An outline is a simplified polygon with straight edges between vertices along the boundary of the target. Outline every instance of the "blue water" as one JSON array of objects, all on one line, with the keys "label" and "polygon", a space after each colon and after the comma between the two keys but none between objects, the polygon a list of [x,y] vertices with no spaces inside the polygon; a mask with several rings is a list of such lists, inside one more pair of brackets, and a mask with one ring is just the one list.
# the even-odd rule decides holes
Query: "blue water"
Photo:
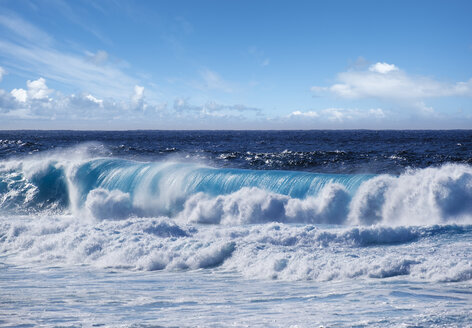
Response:
[{"label": "blue water", "polygon": [[321,131],[139,131],[115,132],[93,131],[0,131],[0,159],[72,147],[85,143],[96,142],[95,146],[89,150],[95,155],[101,156],[154,161],[173,159],[190,159],[194,161],[201,161],[215,167],[309,171],[319,173],[401,173],[406,167],[423,168],[450,163],[472,164],[472,130],[430,131]]},{"label": "blue water", "polygon": [[472,325],[472,131],[131,131],[127,132],[2,131],[0,137],[0,326],[219,326],[380,327],[463,327]]}]

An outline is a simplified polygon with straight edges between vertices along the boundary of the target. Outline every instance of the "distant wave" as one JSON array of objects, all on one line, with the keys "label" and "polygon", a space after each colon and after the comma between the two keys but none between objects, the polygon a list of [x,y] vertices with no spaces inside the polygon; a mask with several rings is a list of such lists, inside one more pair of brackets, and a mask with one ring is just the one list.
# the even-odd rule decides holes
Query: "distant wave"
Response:
[{"label": "distant wave", "polygon": [[379,175],[320,174],[304,172],[212,168],[201,164],[172,162],[141,162],[109,158],[86,158],[78,151],[63,154],[59,153],[0,162],[0,207],[2,212],[13,214],[39,213],[46,211],[57,213],[70,213],[91,216],[99,220],[108,219],[114,220],[132,217],[145,217],[168,216],[180,221],[207,224],[227,224],[231,225],[272,222],[369,225],[379,223],[391,225],[415,225],[457,223],[472,224],[472,167],[467,165],[447,164],[441,167],[411,170],[398,176]]}]

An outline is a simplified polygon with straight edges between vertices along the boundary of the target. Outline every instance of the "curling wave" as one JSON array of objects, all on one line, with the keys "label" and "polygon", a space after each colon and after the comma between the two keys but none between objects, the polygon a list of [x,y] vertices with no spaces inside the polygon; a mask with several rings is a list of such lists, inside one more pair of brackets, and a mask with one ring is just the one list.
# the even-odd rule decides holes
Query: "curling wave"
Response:
[{"label": "curling wave", "polygon": [[95,159],[64,159],[57,155],[43,158],[28,158],[21,160],[0,163],[0,211],[16,214],[46,211],[54,211],[58,213],[85,213],[99,220],[165,216],[188,222],[210,224],[239,224],[272,222],[370,225],[380,223],[392,225],[414,225],[456,223],[472,224],[472,166],[448,164],[441,167],[412,170],[398,176],[386,175],[375,175],[319,174],[306,172],[250,170],[213,168],[199,164],[168,162],[138,162],[120,159],[101,158]]}]

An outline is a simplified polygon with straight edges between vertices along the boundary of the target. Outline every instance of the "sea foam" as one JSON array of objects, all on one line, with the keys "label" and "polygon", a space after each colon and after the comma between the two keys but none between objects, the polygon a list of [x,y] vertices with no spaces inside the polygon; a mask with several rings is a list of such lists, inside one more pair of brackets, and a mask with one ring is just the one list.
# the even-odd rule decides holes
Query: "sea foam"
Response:
[{"label": "sea foam", "polygon": [[472,168],[467,165],[448,164],[441,167],[409,170],[400,175],[354,175],[321,174],[302,172],[225,169],[213,168],[200,164],[173,162],[139,162],[109,158],[89,159],[78,156],[65,160],[57,154],[53,156],[44,156],[0,163],[0,204],[3,212],[23,214],[48,210],[60,214],[73,213],[80,215],[88,214],[97,219],[123,219],[134,216],[148,217],[165,216],[188,222],[210,224],[249,224],[269,222],[367,225],[382,223],[390,225],[414,225],[452,223],[472,224]]},{"label": "sea foam", "polygon": [[[405,275],[418,280],[435,281],[466,281],[471,279],[471,264],[469,260],[472,226],[388,227],[379,226],[327,228],[323,226],[276,223],[244,225],[208,225],[178,224],[166,217],[158,218],[131,218],[124,220],[105,220],[92,223],[70,217],[48,217],[19,218],[0,224],[0,251],[16,264],[55,265],[89,265],[101,268],[174,271],[216,268],[224,271],[237,272],[249,278],[293,280],[342,280],[360,277],[382,279]],[[448,242],[438,246],[437,240],[443,240]]]}]

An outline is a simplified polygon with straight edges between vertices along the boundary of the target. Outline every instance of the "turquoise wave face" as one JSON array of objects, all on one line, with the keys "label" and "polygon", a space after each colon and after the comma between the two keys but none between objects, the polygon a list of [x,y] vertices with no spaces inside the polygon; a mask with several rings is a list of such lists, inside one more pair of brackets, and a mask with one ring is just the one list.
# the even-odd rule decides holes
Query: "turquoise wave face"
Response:
[{"label": "turquoise wave face", "polygon": [[300,199],[311,196],[315,196],[329,184],[340,184],[352,196],[361,184],[375,175],[320,174],[304,172],[265,170],[255,170],[212,168],[195,164],[162,162],[148,163],[142,163],[118,159],[95,159],[80,165],[73,177],[73,181],[78,190],[80,205],[85,201],[89,192],[94,189],[101,188],[108,190],[117,190],[129,194],[132,199],[143,197],[150,199],[154,197],[153,201],[166,200],[162,205],[164,210],[168,212],[174,212],[181,209],[182,202],[191,195],[202,192],[210,196],[228,195],[244,188],[257,188],[268,192]]},{"label": "turquoise wave face", "polygon": [[80,166],[75,175],[74,180],[80,187],[82,197],[86,196],[87,192],[95,188],[116,189],[133,194],[142,187],[146,187],[149,193],[157,195],[164,193],[169,190],[177,188],[182,193],[189,194],[203,192],[213,196],[223,195],[235,192],[245,187],[254,187],[271,192],[296,198],[304,198],[308,196],[314,196],[328,184],[336,183],[343,185],[350,194],[354,194],[361,183],[376,175],[323,174],[289,171],[229,169],[210,168],[193,164],[181,163],[141,163],[118,159],[99,159],[90,161]]}]

